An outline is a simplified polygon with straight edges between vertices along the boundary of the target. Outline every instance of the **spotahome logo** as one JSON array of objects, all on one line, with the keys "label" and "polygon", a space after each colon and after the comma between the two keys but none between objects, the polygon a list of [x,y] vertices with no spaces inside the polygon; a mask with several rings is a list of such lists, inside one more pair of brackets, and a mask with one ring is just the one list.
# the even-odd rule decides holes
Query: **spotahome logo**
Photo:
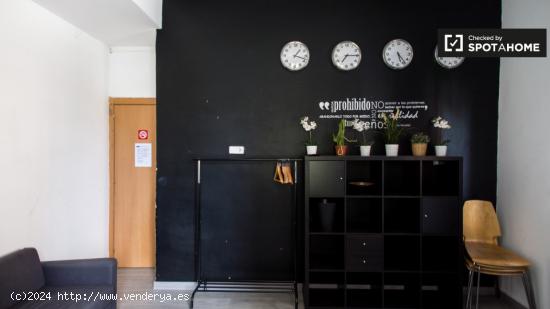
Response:
[{"label": "spotahome logo", "polygon": [[444,47],[445,51],[450,52],[452,51],[461,52],[463,51],[463,35],[459,34],[454,35],[452,34],[445,34],[444,37]]},{"label": "spotahome logo", "polygon": [[438,57],[546,57],[546,29],[438,29]]}]

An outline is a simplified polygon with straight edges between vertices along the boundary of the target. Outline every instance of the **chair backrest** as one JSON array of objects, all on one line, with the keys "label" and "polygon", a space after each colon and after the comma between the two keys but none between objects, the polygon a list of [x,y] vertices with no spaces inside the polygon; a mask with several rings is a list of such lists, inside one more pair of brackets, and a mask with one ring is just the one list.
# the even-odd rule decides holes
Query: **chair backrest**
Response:
[{"label": "chair backrest", "polygon": [[498,244],[498,239],[501,235],[501,230],[495,210],[491,202],[479,200],[469,200],[464,203],[463,210],[463,233],[464,241],[478,242],[492,244]]}]

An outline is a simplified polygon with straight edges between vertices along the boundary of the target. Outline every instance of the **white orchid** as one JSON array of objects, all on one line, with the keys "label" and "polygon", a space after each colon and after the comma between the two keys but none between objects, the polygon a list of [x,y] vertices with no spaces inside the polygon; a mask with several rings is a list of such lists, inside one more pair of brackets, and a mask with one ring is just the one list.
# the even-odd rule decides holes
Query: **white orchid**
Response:
[{"label": "white orchid", "polygon": [[308,116],[305,116],[301,118],[300,123],[305,131],[308,132],[309,132],[309,139],[306,143],[306,145],[315,145],[315,144],[312,138],[312,131],[316,129],[317,128],[317,124],[314,120],[310,121]]},{"label": "white orchid", "polygon": [[[449,129],[451,129],[451,126],[448,121],[440,116],[436,116],[432,121],[434,127],[442,130]],[[443,140],[442,136],[442,132],[439,132],[439,136],[438,141],[439,139],[438,145],[445,145],[451,141],[447,140]]]},{"label": "white orchid", "polygon": [[317,128],[317,125],[315,121],[309,121],[309,117],[305,116],[300,121],[300,123],[304,129],[304,130],[308,132]]},{"label": "white orchid", "polygon": [[434,127],[442,129],[450,129],[451,127],[451,126],[448,121],[443,118],[439,116],[435,118],[432,121]]},{"label": "white orchid", "polygon": [[361,132],[366,131],[370,129],[370,123],[363,121],[358,120],[360,119],[354,119],[352,122],[353,129],[354,129],[359,132]]}]

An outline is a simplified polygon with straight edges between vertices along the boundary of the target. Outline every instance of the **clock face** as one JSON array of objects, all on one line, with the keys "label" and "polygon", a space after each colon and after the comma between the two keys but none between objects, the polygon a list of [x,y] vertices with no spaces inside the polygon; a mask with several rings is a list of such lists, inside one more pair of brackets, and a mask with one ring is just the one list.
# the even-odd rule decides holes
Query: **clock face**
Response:
[{"label": "clock face", "polygon": [[436,45],[434,52],[434,56],[437,63],[441,66],[448,69],[453,69],[459,66],[464,62],[465,58],[463,57],[439,57],[438,54],[438,49]]},{"label": "clock face", "polygon": [[411,45],[406,41],[402,39],[394,39],[386,44],[383,50],[383,60],[390,68],[395,69],[403,69],[411,63],[413,59],[413,49]]},{"label": "clock face", "polygon": [[286,68],[292,71],[297,71],[302,69],[307,66],[309,62],[310,56],[309,50],[306,45],[298,41],[291,41],[284,46],[281,51],[280,57],[282,65]]},{"label": "clock face", "polygon": [[339,69],[347,71],[355,69],[359,66],[362,57],[360,48],[356,43],[349,41],[344,41],[337,44],[334,48],[332,54],[332,61],[335,66]]}]

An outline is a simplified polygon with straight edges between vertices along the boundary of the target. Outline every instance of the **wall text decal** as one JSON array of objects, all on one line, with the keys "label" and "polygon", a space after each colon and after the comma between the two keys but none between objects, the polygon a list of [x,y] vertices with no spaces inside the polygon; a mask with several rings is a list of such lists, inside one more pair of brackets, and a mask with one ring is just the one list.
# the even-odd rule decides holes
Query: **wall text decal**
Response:
[{"label": "wall text decal", "polygon": [[370,122],[370,128],[383,128],[383,123],[381,117],[381,113],[389,113],[394,112],[398,107],[401,111],[400,119],[402,119],[401,126],[411,126],[411,123],[406,121],[419,118],[420,113],[428,111],[428,105],[423,101],[400,101],[368,100],[365,98],[347,98],[343,100],[323,100],[317,103],[322,113],[319,115],[319,119],[359,119]]}]

